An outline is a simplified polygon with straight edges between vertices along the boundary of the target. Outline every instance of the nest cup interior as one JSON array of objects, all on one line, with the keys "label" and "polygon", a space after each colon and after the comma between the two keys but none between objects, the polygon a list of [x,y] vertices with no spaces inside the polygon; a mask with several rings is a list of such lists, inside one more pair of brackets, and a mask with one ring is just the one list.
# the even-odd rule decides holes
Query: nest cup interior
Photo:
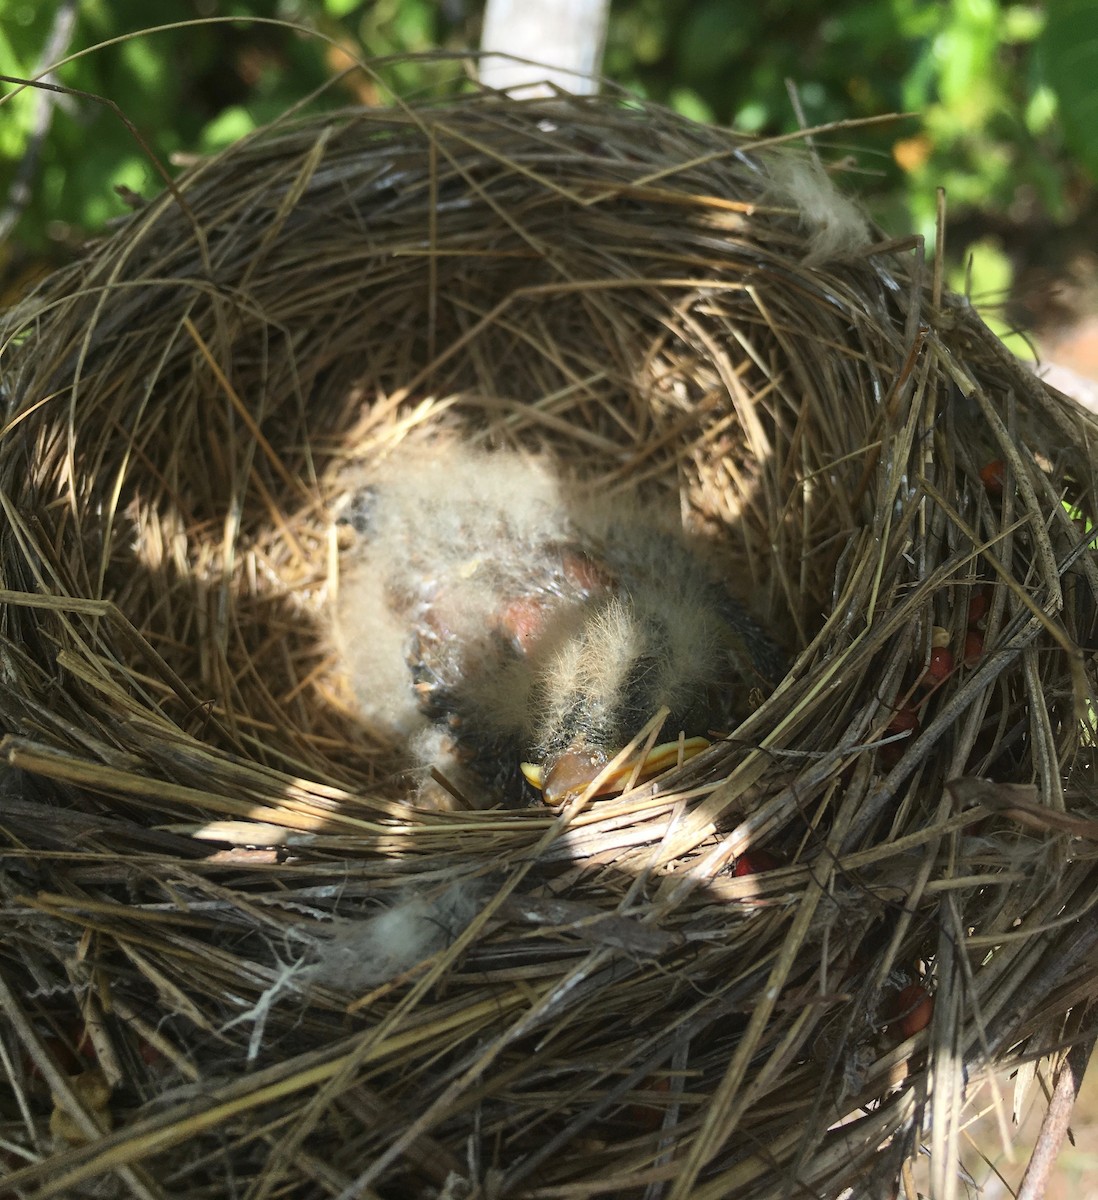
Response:
[{"label": "nest cup interior", "polygon": [[[165,1085],[202,1077],[213,1114],[226,1064],[278,1071],[312,1053],[371,1100],[347,1138],[339,1090],[302,1085],[238,1109],[236,1148],[182,1133],[170,1151],[178,1177],[196,1187],[226,1163],[260,1188],[426,1188],[465,1165],[473,1136],[504,1193],[640,1178],[676,1195],[779,1195],[786,1179],[834,1195],[874,1170],[890,1178],[915,1147],[928,1076],[1023,1060],[1066,1040],[1088,980],[1075,925],[1098,881],[1068,821],[1092,785],[1095,607],[1093,421],[1013,361],[959,299],[940,296],[916,243],[884,245],[806,156],[795,182],[773,152],[659,112],[600,100],[527,105],[481,97],[439,110],[372,112],[274,126],[191,171],[4,319],[4,695],[8,761],[25,773],[9,807],[8,836],[23,850],[15,892],[56,897],[22,906],[11,944],[88,1019],[91,970],[110,977],[115,1106],[138,1128]],[[393,750],[364,736],[331,649],[330,612],[339,556],[332,518],[348,469],[432,433],[536,450],[609,491],[640,489],[674,506],[792,653],[791,675],[741,726],[667,780],[569,815],[423,812],[403,804]],[[428,959],[434,966],[276,984],[294,893],[314,925],[454,878],[476,879],[476,902]],[[907,1042],[889,1033],[888,996],[924,974],[942,1016]],[[960,1101],[934,1108],[935,1170],[945,1188]],[[70,1175],[27,1173],[79,1182],[104,1171],[88,1138],[67,1151]],[[326,1165],[268,1141],[282,1118],[298,1143],[323,1148]],[[775,872],[735,877],[732,865],[763,847]],[[155,909],[210,904],[195,930]],[[56,1022],[52,993],[40,983],[27,1013]],[[66,972],[81,937],[95,950]],[[91,854],[100,875],[73,876]]]}]

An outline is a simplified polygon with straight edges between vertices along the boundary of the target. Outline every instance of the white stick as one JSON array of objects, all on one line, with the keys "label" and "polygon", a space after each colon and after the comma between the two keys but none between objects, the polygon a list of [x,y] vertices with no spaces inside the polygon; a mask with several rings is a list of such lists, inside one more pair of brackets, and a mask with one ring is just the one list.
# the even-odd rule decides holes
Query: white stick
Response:
[{"label": "white stick", "polygon": [[520,96],[551,95],[557,90],[588,95],[598,90],[610,0],[487,0],[481,49],[530,60],[537,66],[493,56],[481,59],[480,77],[483,84]]}]

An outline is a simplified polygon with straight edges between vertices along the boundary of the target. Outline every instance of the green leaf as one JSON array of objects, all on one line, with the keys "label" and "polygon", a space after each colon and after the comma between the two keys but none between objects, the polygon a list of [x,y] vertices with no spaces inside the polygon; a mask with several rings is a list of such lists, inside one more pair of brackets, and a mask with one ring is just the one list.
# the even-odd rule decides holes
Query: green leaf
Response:
[{"label": "green leaf", "polygon": [[741,54],[749,43],[751,32],[758,22],[755,16],[745,5],[727,0],[704,0],[689,13],[677,39],[677,57],[684,70],[688,67],[692,75],[703,76],[718,71],[727,66]]},{"label": "green leaf", "polygon": [[1027,43],[1036,39],[1044,27],[1045,21],[1043,12],[1035,6],[1019,4],[1009,6],[1002,15],[1001,30],[1003,41],[1010,43]]},{"label": "green leaf", "polygon": [[244,106],[233,106],[225,109],[203,129],[201,140],[202,150],[209,152],[222,148],[252,132],[256,127],[255,117]]},{"label": "green leaf", "polygon": [[121,48],[121,57],[124,70],[131,75],[133,80],[148,90],[156,89],[164,77],[166,64],[163,58],[163,52],[165,45],[163,38],[155,39],[151,36],[143,37],[139,36],[126,41]]},{"label": "green leaf", "polygon": [[1046,25],[1036,44],[1044,66],[1046,82],[1056,93],[1065,140],[1092,176],[1098,179],[1098,91],[1093,84],[1098,72],[1098,6],[1091,0],[1057,0],[1049,5]]},{"label": "green leaf", "polygon": [[714,121],[714,115],[711,109],[696,92],[688,88],[677,88],[672,90],[670,97],[672,106],[680,113],[690,119],[698,122],[707,123]]}]

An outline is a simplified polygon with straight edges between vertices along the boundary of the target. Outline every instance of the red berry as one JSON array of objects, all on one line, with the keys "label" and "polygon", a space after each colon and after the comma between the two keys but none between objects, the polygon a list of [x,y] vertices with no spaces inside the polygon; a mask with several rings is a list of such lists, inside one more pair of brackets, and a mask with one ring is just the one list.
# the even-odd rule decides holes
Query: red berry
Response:
[{"label": "red berry", "polygon": [[952,652],[946,647],[936,647],[931,650],[927,667],[919,682],[923,687],[933,687],[943,682],[952,672],[954,668],[954,658]]},{"label": "red berry", "polygon": [[933,1013],[934,1001],[922,984],[913,983],[900,990],[893,998],[889,1006],[889,1015],[893,1018],[888,1027],[889,1031],[905,1039],[914,1035],[929,1025]]},{"label": "red berry", "polygon": [[980,469],[979,474],[982,483],[989,495],[997,496],[1003,493],[1006,468],[1002,459],[995,459],[988,462]]},{"label": "red berry", "polygon": [[890,735],[906,732],[917,732],[920,726],[918,715],[914,708],[906,706],[895,711],[885,732]]},{"label": "red berry", "polygon": [[147,1065],[154,1066],[158,1064],[163,1058],[161,1052],[144,1039],[140,1037],[137,1042],[137,1052],[142,1061]]},{"label": "red berry", "polygon": [[776,856],[764,849],[755,849],[740,855],[735,864],[734,875],[740,877],[774,869],[780,866],[780,862]]},{"label": "red berry", "polygon": [[977,630],[970,630],[966,635],[964,644],[963,659],[965,666],[972,667],[978,663],[984,652],[984,638],[982,633]]},{"label": "red berry", "polygon": [[985,584],[973,590],[969,603],[967,623],[970,628],[974,627],[985,618],[990,605],[990,590]]}]

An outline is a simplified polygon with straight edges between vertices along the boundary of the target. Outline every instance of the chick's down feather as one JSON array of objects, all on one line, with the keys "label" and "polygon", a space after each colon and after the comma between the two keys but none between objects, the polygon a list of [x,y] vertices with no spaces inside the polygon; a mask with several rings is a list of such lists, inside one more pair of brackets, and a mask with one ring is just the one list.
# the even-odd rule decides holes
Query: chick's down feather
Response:
[{"label": "chick's down feather", "polygon": [[536,764],[547,799],[558,800],[583,788],[665,705],[670,711],[663,729],[670,738],[727,730],[746,714],[750,692],[773,687],[784,671],[783,656],[772,639],[747,615],[688,542],[639,501],[602,500],[541,462],[520,455],[449,445],[402,449],[354,483],[340,521],[351,528],[335,616],[336,641],[364,722],[372,734],[404,748],[415,767],[436,770],[482,802],[520,802],[525,792],[520,764]]}]

